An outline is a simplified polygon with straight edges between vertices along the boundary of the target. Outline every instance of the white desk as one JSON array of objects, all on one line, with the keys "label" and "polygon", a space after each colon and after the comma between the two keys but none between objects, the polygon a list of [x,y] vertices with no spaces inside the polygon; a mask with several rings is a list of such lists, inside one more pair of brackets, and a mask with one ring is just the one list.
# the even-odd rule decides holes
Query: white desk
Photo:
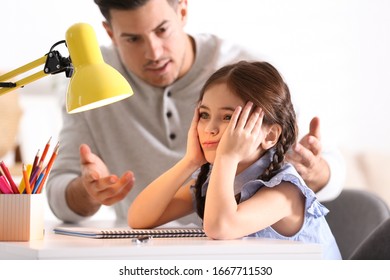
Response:
[{"label": "white desk", "polygon": [[322,259],[322,250],[321,245],[315,244],[309,244],[279,240],[248,238],[236,240],[213,240],[206,238],[155,238],[145,243],[137,244],[133,243],[131,239],[94,239],[61,235],[52,233],[52,229],[55,223],[46,227],[44,239],[26,242],[0,242],[0,259],[72,259],[136,259],[140,260],[145,259],[196,259],[200,260],[211,259],[265,259],[269,260],[306,259]]}]

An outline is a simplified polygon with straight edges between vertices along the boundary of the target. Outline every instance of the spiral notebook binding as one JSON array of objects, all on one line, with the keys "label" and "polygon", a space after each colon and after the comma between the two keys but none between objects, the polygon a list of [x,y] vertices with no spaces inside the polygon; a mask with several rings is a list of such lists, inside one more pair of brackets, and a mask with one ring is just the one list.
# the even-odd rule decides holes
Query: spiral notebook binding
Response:
[{"label": "spiral notebook binding", "polygon": [[130,230],[101,230],[101,238],[138,238],[146,236],[150,236],[154,238],[159,238],[192,237],[205,237],[206,235],[202,229],[163,229],[141,230],[136,230],[132,229]]},{"label": "spiral notebook binding", "polygon": [[142,229],[134,229],[120,228],[103,229],[75,227],[54,227],[54,232],[58,234],[70,235],[75,236],[91,238],[141,238],[146,236],[153,238],[169,238],[192,237],[207,237],[202,228],[168,228]]}]

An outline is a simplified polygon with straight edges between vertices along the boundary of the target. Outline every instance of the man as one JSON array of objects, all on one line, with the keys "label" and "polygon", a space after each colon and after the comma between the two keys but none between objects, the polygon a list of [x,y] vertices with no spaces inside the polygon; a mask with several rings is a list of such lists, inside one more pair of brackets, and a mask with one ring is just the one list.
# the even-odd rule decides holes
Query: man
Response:
[{"label": "man", "polygon": [[[72,115],[64,114],[63,127],[60,136],[61,149],[47,184],[47,190],[50,207],[59,219],[70,222],[80,221],[95,214],[102,205],[113,205],[119,220],[126,221],[127,209],[137,194],[147,185],[181,158],[185,151],[188,128],[191,122],[194,107],[204,81],[216,70],[224,65],[240,60],[259,60],[256,56],[241,48],[231,45],[212,35],[204,35],[189,36],[183,29],[187,20],[187,0],[95,0],[106,20],[103,24],[114,46],[102,50],[105,61],[115,67],[128,80],[134,91],[134,95],[128,99],[100,108]],[[319,136],[319,120],[314,118],[309,132],[289,155],[289,159],[296,167],[309,186],[316,192],[322,189],[330,193],[330,197],[336,197],[341,189],[344,174],[343,162],[337,153],[326,153],[322,151]]]}]

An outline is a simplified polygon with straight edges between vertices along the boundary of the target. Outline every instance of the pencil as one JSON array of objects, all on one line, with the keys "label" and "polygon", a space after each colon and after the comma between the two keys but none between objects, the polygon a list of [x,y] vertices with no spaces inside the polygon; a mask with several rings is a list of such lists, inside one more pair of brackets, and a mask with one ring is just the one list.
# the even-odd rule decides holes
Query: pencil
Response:
[{"label": "pencil", "polygon": [[33,166],[32,164],[32,169],[31,174],[37,167],[39,162],[40,156],[40,150],[38,149],[37,153],[34,159]]},{"label": "pencil", "polygon": [[19,194],[19,191],[17,186],[13,180],[11,175],[8,169],[3,161],[1,161],[0,164],[0,166],[5,176],[9,183],[14,194]]},{"label": "pencil", "polygon": [[43,178],[38,187],[38,189],[36,193],[41,193],[41,191],[50,172],[55,159],[58,153],[59,149],[59,143],[57,143],[57,144],[48,163],[46,167],[45,168],[45,174]]},{"label": "pencil", "polygon": [[42,163],[42,165],[44,161],[50,146],[51,137],[50,137],[44,149],[41,157],[39,163]]},{"label": "pencil", "polygon": [[29,180],[30,186],[34,186],[36,180],[40,173],[42,169],[42,164],[43,166],[42,162],[40,162],[37,167],[36,169],[35,167],[35,169],[30,176]]},{"label": "pencil", "polygon": [[24,183],[27,194],[31,194],[32,193],[31,190],[28,176],[27,169],[25,164],[23,164],[23,175]]},{"label": "pencil", "polygon": [[7,194],[13,194],[13,192],[5,176],[1,175],[0,176],[0,193]]},{"label": "pencil", "polygon": [[32,193],[35,194],[37,193],[38,189],[39,186],[42,181],[43,178],[45,173],[46,167],[45,167],[42,171],[37,178],[35,183],[32,189]]},{"label": "pencil", "polygon": [[[26,189],[25,187],[26,185],[24,179],[24,175],[19,185],[19,193],[21,194],[26,193]],[[27,164],[26,167],[26,171],[27,179],[28,181],[32,170],[32,166],[31,164]],[[22,167],[22,171],[23,173],[23,169]]]}]

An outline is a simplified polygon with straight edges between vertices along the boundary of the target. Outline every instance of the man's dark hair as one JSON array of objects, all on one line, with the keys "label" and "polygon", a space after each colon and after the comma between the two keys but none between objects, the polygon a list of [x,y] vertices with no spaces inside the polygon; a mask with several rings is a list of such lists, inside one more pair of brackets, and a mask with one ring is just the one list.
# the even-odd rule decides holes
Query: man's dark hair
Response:
[{"label": "man's dark hair", "polygon": [[[109,23],[111,19],[110,12],[111,9],[122,10],[134,10],[144,5],[151,0],[94,0],[95,4],[97,4],[102,14]],[[165,0],[173,7],[180,1],[178,0]]]}]

